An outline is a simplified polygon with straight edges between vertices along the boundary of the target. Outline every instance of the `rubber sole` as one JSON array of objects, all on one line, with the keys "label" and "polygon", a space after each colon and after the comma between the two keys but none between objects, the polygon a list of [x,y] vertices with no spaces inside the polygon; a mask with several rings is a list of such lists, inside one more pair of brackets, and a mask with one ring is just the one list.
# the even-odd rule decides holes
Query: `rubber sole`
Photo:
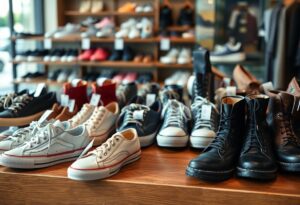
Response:
[{"label": "rubber sole", "polygon": [[76,150],[73,152],[69,152],[66,154],[57,154],[54,156],[46,157],[48,156],[38,157],[34,157],[30,156],[28,157],[5,155],[7,154],[2,154],[0,158],[0,164],[7,167],[11,168],[22,169],[33,169],[49,167],[58,164],[65,162],[72,161],[76,160],[79,156],[83,150],[84,148]]},{"label": "rubber sole", "polygon": [[158,146],[163,147],[171,147],[175,148],[186,147],[188,142],[189,137],[188,135],[184,136],[163,136],[159,134],[157,136],[157,142]]},{"label": "rubber sole", "polygon": [[218,171],[214,171],[202,170],[189,167],[187,167],[186,171],[186,175],[189,176],[194,177],[198,179],[206,181],[210,181],[214,182],[223,181],[228,179],[232,177],[234,173],[235,170],[234,169],[230,170]]},{"label": "rubber sole", "polygon": [[147,147],[153,144],[155,139],[155,137],[157,133],[157,131],[155,131],[155,132],[149,135],[145,136],[139,136],[140,143],[141,147]]},{"label": "rubber sole", "polygon": [[16,118],[0,118],[0,126],[20,126],[29,125],[32,121],[36,121],[41,117],[44,112],[44,111],[37,113],[33,115],[24,117]]},{"label": "rubber sole", "polygon": [[280,167],[283,171],[290,172],[300,172],[300,163],[293,163],[279,162],[280,166]]},{"label": "rubber sole", "polygon": [[247,58],[246,57],[245,53],[233,53],[235,54],[231,54],[220,56],[210,56],[210,59],[212,63],[229,62],[238,62],[243,61]]},{"label": "rubber sole", "polygon": [[238,177],[247,178],[262,180],[272,180],[276,178],[277,174],[277,169],[273,170],[266,171],[256,170],[245,169],[240,167],[237,167],[237,173],[236,173]]},{"label": "rubber sole", "polygon": [[140,159],[141,155],[141,150],[139,150],[139,151],[129,156],[127,159],[120,162],[113,166],[106,168],[102,169],[88,170],[81,170],[75,169],[71,167],[68,168],[68,178],[73,180],[82,181],[87,181],[101,179],[107,178],[116,174],[121,170],[121,168]]},{"label": "rubber sole", "polygon": [[190,139],[190,146],[194,148],[203,149],[207,147],[211,142],[212,140],[213,142],[214,137],[198,136],[191,136]]}]

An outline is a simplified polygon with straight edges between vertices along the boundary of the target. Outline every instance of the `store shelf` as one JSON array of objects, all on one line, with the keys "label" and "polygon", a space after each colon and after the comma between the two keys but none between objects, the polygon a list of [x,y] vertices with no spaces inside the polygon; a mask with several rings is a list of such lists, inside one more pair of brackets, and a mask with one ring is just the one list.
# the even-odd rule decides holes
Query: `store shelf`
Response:
[{"label": "store shelf", "polygon": [[172,31],[182,32],[187,31],[193,29],[194,29],[194,27],[186,26],[171,26],[167,27],[167,30]]},{"label": "store shelf", "polygon": [[62,86],[63,84],[64,83],[60,83],[56,81],[51,81],[45,78],[38,78],[40,79],[35,79],[29,80],[19,79],[13,80],[13,83],[16,84],[34,84],[45,83],[46,85],[53,86]]},{"label": "store shelf", "polygon": [[76,11],[66,11],[65,14],[67,16],[76,16],[80,17],[83,16],[83,17],[88,16],[128,16],[133,17],[154,16],[154,12],[137,13],[133,12],[129,12],[123,13],[111,11],[104,11],[96,13],[93,13],[89,12],[83,13]]},{"label": "store shelf", "polygon": [[168,64],[156,63],[156,67],[163,69],[176,69],[174,68],[179,69],[177,68],[186,69],[191,69],[193,68],[193,64]]},{"label": "store shelf", "polygon": [[[0,195],[5,197],[0,198],[1,204],[14,204],[18,203],[37,204],[119,204],[162,204],[209,204],[213,205],[220,204],[242,205],[252,204],[261,205],[270,204],[274,205],[279,204],[299,204],[300,200],[300,177],[291,175],[279,175],[275,181],[269,182],[258,182],[234,178],[224,182],[218,183],[210,183],[194,179],[185,175],[185,170],[189,161],[199,153],[197,151],[183,150],[173,150],[161,149],[153,146],[142,150],[142,156],[140,160],[123,168],[118,174],[108,179],[89,182],[78,182],[67,179],[67,167],[72,163],[66,163],[48,168],[35,170],[16,170],[0,167]],[[15,194],[17,189],[18,194]]]},{"label": "store shelf", "polygon": [[89,61],[85,62],[80,62],[79,64],[82,66],[100,67],[104,67],[121,68],[148,68],[155,67],[155,64],[151,63],[137,63],[133,62],[115,61],[110,61],[94,62]]},{"label": "store shelf", "polygon": [[81,65],[77,62],[79,61],[71,62],[65,62],[57,61],[53,62],[39,61],[20,61],[12,60],[14,61],[10,61],[14,64],[33,64],[48,65],[59,65],[57,66],[64,65],[68,66]]}]

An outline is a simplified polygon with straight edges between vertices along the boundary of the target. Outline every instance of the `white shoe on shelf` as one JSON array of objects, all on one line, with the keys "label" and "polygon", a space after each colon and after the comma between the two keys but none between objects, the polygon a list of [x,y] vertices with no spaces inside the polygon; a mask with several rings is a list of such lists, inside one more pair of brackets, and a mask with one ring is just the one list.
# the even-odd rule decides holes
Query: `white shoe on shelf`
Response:
[{"label": "white shoe on shelf", "polygon": [[92,4],[92,0],[81,0],[79,11],[81,13],[85,13],[90,12]]},{"label": "white shoe on shelf", "polygon": [[102,11],[103,11],[104,5],[104,4],[103,0],[92,0],[91,13],[98,13]]},{"label": "white shoe on shelf", "polygon": [[178,49],[174,48],[172,48],[166,55],[161,57],[160,60],[161,63],[166,64],[175,64],[177,62],[177,58],[179,53]]},{"label": "white shoe on shelf", "polygon": [[180,64],[187,64],[192,63],[192,61],[191,50],[187,48],[183,48],[180,52],[178,56],[177,63]]}]

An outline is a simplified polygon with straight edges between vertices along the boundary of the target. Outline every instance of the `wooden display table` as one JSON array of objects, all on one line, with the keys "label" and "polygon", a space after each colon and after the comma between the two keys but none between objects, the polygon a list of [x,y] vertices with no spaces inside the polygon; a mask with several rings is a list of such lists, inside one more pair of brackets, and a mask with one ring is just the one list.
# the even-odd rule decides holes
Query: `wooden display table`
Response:
[{"label": "wooden display table", "polygon": [[142,157],[139,161],[124,168],[116,175],[106,180],[101,180],[89,182],[80,182],[69,180],[66,176],[67,167],[72,163],[67,163],[39,170],[24,171],[16,170],[0,167],[0,205],[11,204],[100,204],[232,204],[237,204],[241,205],[252,204],[258,205],[263,204],[283,204],[287,205],[294,204],[300,204],[300,175],[279,175],[275,181],[265,183],[233,178],[227,181],[219,183],[208,183],[185,176],[185,169],[190,159],[196,156],[199,152],[188,150],[171,150],[158,148],[154,145],[143,150]]}]

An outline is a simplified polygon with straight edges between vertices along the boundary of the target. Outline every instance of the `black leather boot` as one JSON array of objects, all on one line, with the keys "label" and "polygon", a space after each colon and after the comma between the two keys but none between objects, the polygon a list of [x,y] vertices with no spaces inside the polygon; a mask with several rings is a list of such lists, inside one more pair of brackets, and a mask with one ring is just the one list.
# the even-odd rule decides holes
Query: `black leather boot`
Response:
[{"label": "black leather boot", "polygon": [[276,178],[277,166],[273,152],[272,140],[268,129],[268,125],[266,119],[266,114],[269,101],[269,97],[266,95],[251,95],[246,97],[247,107],[247,116],[246,129],[243,146],[240,154],[239,163],[237,167],[237,175],[240,177],[251,178],[265,180],[271,180]]},{"label": "black leather boot", "polygon": [[243,138],[243,132],[245,124],[245,101],[244,97],[240,96],[236,96],[232,97],[225,97],[222,99],[221,112],[221,117],[219,127],[216,138],[212,141],[204,151],[196,158],[191,160],[187,168],[186,173],[188,176],[192,176],[201,179],[211,181],[220,181],[225,180],[231,177],[235,170],[238,161],[239,155],[241,149]]},{"label": "black leather boot", "polygon": [[275,148],[278,162],[282,170],[292,172],[300,172],[300,141],[299,137],[295,134],[293,126],[292,114],[295,98],[294,96],[285,92],[271,91],[267,93],[270,97],[268,117],[267,117],[269,125],[272,128],[275,139]]}]

